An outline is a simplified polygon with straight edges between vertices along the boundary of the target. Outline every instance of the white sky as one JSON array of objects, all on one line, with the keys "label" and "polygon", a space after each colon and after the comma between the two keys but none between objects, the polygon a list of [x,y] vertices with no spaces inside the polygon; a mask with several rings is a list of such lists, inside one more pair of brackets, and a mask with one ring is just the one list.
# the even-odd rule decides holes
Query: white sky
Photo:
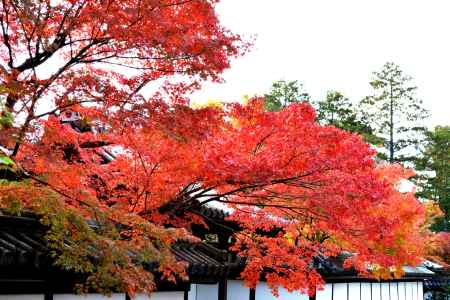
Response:
[{"label": "white sky", "polygon": [[334,89],[342,92],[355,102],[370,93],[371,72],[379,69],[387,61],[395,61],[406,73],[414,78],[414,82],[419,88],[418,93],[432,113],[429,125],[450,125],[450,0],[380,0],[376,1],[362,0],[222,0],[218,7],[222,22],[233,31],[247,36],[256,35],[256,41],[253,50],[244,57],[233,62],[231,69],[224,73],[225,84],[207,84],[202,91],[194,96],[195,100],[201,102],[210,99],[219,99],[227,101],[239,101],[244,94],[262,94],[268,90],[272,82],[279,79],[299,80],[315,100],[324,98],[327,90]]}]

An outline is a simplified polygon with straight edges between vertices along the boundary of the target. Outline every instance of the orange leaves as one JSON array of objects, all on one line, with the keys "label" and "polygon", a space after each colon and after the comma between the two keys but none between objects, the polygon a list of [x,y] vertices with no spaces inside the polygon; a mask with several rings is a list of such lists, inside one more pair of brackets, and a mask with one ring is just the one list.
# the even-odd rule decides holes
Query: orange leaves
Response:
[{"label": "orange leaves", "polygon": [[433,261],[443,265],[446,269],[450,268],[450,233],[446,232],[441,232],[430,235],[427,241],[426,248],[426,252],[427,258]]},{"label": "orange leaves", "polygon": [[[313,123],[314,113],[306,106],[291,106],[278,113],[265,113],[255,107],[236,108],[239,114],[234,114],[242,125],[231,129],[223,136],[212,141],[206,152],[211,178],[227,183],[216,188],[223,194],[230,194],[223,201],[235,210],[231,218],[252,233],[237,244],[236,249],[251,261],[242,275],[252,282],[262,271],[270,282],[289,287],[292,283],[288,278],[294,276],[281,268],[274,259],[295,243],[295,255],[284,263],[293,269],[312,274],[301,265],[320,253],[337,254],[339,249],[350,251],[356,254],[351,264],[367,275],[367,264],[378,266],[371,276],[383,277],[398,276],[400,271],[391,274],[391,270],[401,270],[401,265],[418,263],[423,252],[422,237],[420,229],[424,221],[424,209],[411,193],[403,194],[396,190],[399,181],[412,174],[397,166],[377,168],[372,160],[373,152],[359,137],[330,127],[325,128]],[[302,257],[301,262],[295,262],[298,256]],[[233,152],[222,152],[234,148]],[[239,232],[237,239],[242,238]]]},{"label": "orange leaves", "polygon": [[[56,261],[65,268],[86,273],[90,276],[87,284],[103,292],[117,287],[132,294],[138,291],[149,292],[155,287],[152,273],[143,269],[142,262],[153,262],[167,279],[185,278],[184,265],[176,262],[170,251],[172,244],[179,239],[192,238],[188,230],[193,225],[205,222],[191,211],[190,193],[208,179],[208,185],[218,180],[210,178],[204,154],[209,141],[217,138],[229,129],[225,112],[218,108],[191,109],[187,105],[187,94],[199,88],[199,82],[206,79],[218,81],[223,70],[229,67],[230,59],[246,52],[248,44],[222,26],[214,10],[216,1],[133,1],[64,0],[53,3],[30,0],[27,4],[6,0],[0,6],[2,32],[0,52],[0,80],[4,87],[0,92],[6,103],[3,114],[14,121],[0,133],[0,145],[10,150],[22,177],[20,182],[9,182],[0,177],[0,206],[13,212],[23,209],[30,209],[43,216],[43,222],[51,226],[49,240],[60,255]],[[144,98],[140,93],[150,82],[157,82],[152,92]],[[86,225],[86,219],[101,223],[105,227],[97,231]],[[73,244],[69,250],[64,247],[66,241]],[[94,256],[87,249],[99,251]],[[102,258],[94,264],[93,256]],[[80,226],[73,230],[75,222]]]},{"label": "orange leaves", "polygon": [[[123,122],[111,116],[114,126],[102,134],[75,132],[70,125],[61,125],[51,118],[44,124],[44,133],[38,143],[30,143],[23,146],[19,161],[23,166],[45,180],[59,195],[64,207],[85,217],[101,215],[108,222],[121,224],[125,228],[116,233],[105,231],[108,235],[94,235],[90,242],[101,242],[109,256],[103,267],[92,273],[93,278],[106,280],[113,270],[132,292],[141,288],[144,281],[153,279],[145,276],[142,282],[136,279],[142,270],[134,264],[112,269],[110,263],[124,256],[103,245],[120,245],[120,249],[146,253],[142,259],[158,262],[160,272],[172,281],[176,275],[184,277],[183,265],[175,264],[169,248],[176,240],[191,238],[189,230],[196,224],[205,224],[195,211],[202,201],[220,203],[232,211],[228,219],[239,225],[241,231],[235,233],[234,251],[247,258],[247,264],[241,276],[253,287],[263,275],[275,293],[278,286],[312,293],[322,280],[311,264],[317,255],[334,256],[345,250],[355,254],[345,265],[355,267],[361,274],[383,278],[400,275],[401,265],[417,263],[423,253],[423,233],[420,229],[424,222],[425,210],[412,194],[397,192],[398,182],[410,174],[397,166],[376,166],[372,159],[374,153],[359,137],[332,127],[322,127],[314,122],[315,114],[308,104],[292,105],[277,113],[265,112],[257,98],[245,106],[235,104],[197,109],[179,104],[169,104],[155,98],[142,104],[140,111],[134,109]],[[81,144],[102,137],[120,148],[113,160],[107,164],[98,159],[100,151],[111,151],[103,147],[83,148]],[[127,239],[117,241],[117,235]],[[170,227],[181,228],[174,231]]]},{"label": "orange leaves", "polygon": [[[150,292],[154,285],[153,274],[142,269],[142,262],[153,262],[166,278],[185,277],[183,264],[176,263],[169,249],[176,240],[193,239],[190,229],[205,222],[198,214],[199,206],[211,202],[220,203],[232,212],[229,218],[240,226],[233,249],[249,259],[242,276],[252,285],[263,275],[274,290],[279,284],[290,290],[312,291],[323,281],[310,264],[316,255],[336,255],[343,249],[357,254],[350,263],[363,273],[368,264],[378,267],[380,276],[385,276],[388,268],[416,262],[422,251],[423,206],[410,194],[401,194],[396,189],[399,180],[409,175],[407,171],[395,166],[376,168],[373,158],[374,152],[359,136],[331,127],[323,127],[315,123],[316,114],[309,104],[294,104],[278,112],[265,112],[262,98],[250,99],[248,105],[232,104],[194,109],[187,106],[186,95],[199,87],[199,81],[206,79],[220,81],[220,73],[229,66],[230,58],[245,53],[248,45],[221,25],[214,10],[215,1],[200,0],[175,3],[164,1],[88,1],[64,0],[47,8],[51,18],[46,18],[33,0],[28,7],[13,7],[17,1],[3,1],[0,11],[8,14],[8,36],[4,36],[0,58],[3,68],[0,78],[6,85],[7,110],[15,120],[24,120],[13,130],[1,133],[0,140],[8,141],[3,147],[15,147],[14,161],[28,179],[18,183],[0,181],[1,207],[34,209],[51,228],[49,239],[60,254],[58,264],[90,275],[89,284],[105,291],[118,286],[132,294],[138,291]],[[146,98],[139,94],[151,81],[156,87]],[[87,227],[86,219],[99,221],[102,230]],[[67,112],[79,113],[79,120],[62,120]],[[101,259],[95,263],[87,250],[93,247]],[[48,61],[58,61],[58,67],[49,67]],[[52,108],[37,115],[37,108]],[[72,243],[69,250],[64,245],[66,240]],[[19,25],[25,21],[26,34]],[[162,77],[168,80],[158,86]]]},{"label": "orange leaves", "polygon": [[277,237],[265,237],[245,232],[238,236],[237,242],[233,248],[246,257],[246,267],[241,275],[247,282],[250,287],[254,287],[263,274],[266,279],[268,284],[276,295],[279,286],[283,286],[290,291],[297,290],[313,293],[317,285],[323,284],[323,281],[312,267],[312,257],[318,253],[318,247],[312,243],[305,243],[299,246],[288,239]]}]

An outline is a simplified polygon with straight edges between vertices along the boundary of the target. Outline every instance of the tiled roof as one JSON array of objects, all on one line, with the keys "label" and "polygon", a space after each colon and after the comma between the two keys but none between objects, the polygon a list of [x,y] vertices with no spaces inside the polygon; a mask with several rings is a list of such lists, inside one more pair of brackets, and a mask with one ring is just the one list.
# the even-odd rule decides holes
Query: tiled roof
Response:
[{"label": "tiled roof", "polygon": [[[360,278],[357,271],[353,269],[347,269],[343,267],[345,259],[351,256],[348,252],[337,257],[329,258],[324,257],[320,256],[315,257],[314,262],[315,268],[327,279],[335,279],[340,277],[345,278]],[[435,274],[433,272],[423,266],[412,267],[410,266],[403,267],[404,274],[404,278],[430,278]]]},{"label": "tiled roof", "polygon": [[210,219],[217,220],[224,220],[227,216],[228,218],[229,213],[225,212],[224,210],[205,205],[203,205],[198,208],[199,213],[203,216]]},{"label": "tiled roof", "polygon": [[[44,239],[45,229],[36,219],[24,217],[0,216],[0,267],[27,266],[38,269],[42,266],[47,265],[51,262],[48,255],[49,250]],[[213,246],[202,242],[196,243],[189,243],[188,242],[175,244],[172,251],[178,260],[187,262],[189,265],[187,270],[189,275],[199,277],[204,276],[220,278],[219,277],[226,276],[230,266],[233,266],[226,251],[220,250]]]},{"label": "tiled roof", "polygon": [[189,275],[199,277],[213,277],[218,278],[226,276],[228,271],[227,252],[218,249],[205,243],[200,242],[194,244],[186,243],[182,243],[174,245],[172,250],[178,260],[188,262],[189,266],[187,270]]},{"label": "tiled roof", "polygon": [[18,266],[31,265],[38,268],[43,262],[44,264],[47,260],[46,254],[49,252],[43,240],[43,228],[35,219],[24,217],[20,217],[0,216],[0,266]]},{"label": "tiled roof", "polygon": [[424,289],[427,290],[448,290],[450,287],[450,277],[435,277],[431,278],[424,280]]},{"label": "tiled roof", "polygon": [[[25,217],[0,216],[0,267],[28,266],[34,269],[51,265],[51,260],[48,255],[49,251],[43,238],[45,229],[36,219]],[[192,243],[182,242],[174,245],[172,250],[177,259],[188,263],[188,267],[187,271],[191,279],[208,278],[213,280],[230,275],[237,276],[244,267],[244,260],[229,252],[221,250],[213,245],[202,242]],[[335,258],[316,257],[314,261],[314,267],[323,275],[326,280],[344,279],[348,280],[361,279],[355,270],[343,268],[343,262],[348,255],[342,255]],[[427,283],[430,288],[436,285],[443,284],[442,279],[432,278],[434,273],[425,268],[426,267],[405,267],[405,277],[427,279]]]}]

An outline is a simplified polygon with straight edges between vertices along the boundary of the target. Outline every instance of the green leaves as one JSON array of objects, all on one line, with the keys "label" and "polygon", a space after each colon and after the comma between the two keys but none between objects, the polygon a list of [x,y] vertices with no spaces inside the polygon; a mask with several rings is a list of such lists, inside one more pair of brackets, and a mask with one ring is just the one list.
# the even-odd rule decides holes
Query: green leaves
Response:
[{"label": "green leaves", "polygon": [[14,121],[14,117],[13,117],[12,113],[8,112],[3,112],[0,116],[0,128],[8,128],[12,127]]},{"label": "green leaves", "polygon": [[264,105],[266,111],[278,111],[292,103],[309,102],[310,98],[309,94],[304,91],[303,85],[296,80],[292,81],[279,80],[273,83],[269,94],[264,95],[265,98]]},{"label": "green leaves", "polygon": [[444,217],[438,220],[432,229],[438,230],[450,231],[450,191],[449,187],[450,177],[450,126],[437,126],[434,130],[426,133],[426,145],[419,157],[416,157],[415,164],[418,171],[417,181],[420,187],[419,196],[428,199],[432,199],[438,202],[440,207],[444,213]]},{"label": "green leaves", "polygon": [[15,164],[13,160],[9,157],[5,156],[0,156],[0,164],[2,164],[8,166],[14,166]]},{"label": "green leaves", "polygon": [[0,155],[0,180],[5,179],[11,179],[17,177],[17,167],[15,163],[10,157],[2,155]]},{"label": "green leaves", "polygon": [[423,135],[418,135],[415,129],[424,125],[420,122],[428,117],[428,111],[423,107],[422,102],[416,95],[417,87],[411,84],[412,78],[404,73],[396,63],[389,62],[384,65],[380,71],[373,73],[373,78],[370,84],[373,88],[373,92],[370,96],[366,97],[360,102],[361,112],[364,118],[367,122],[374,130],[375,135],[381,137],[384,141],[385,151],[391,163],[396,162],[403,162],[412,160],[405,155],[411,153],[413,147],[419,144],[423,139]]}]

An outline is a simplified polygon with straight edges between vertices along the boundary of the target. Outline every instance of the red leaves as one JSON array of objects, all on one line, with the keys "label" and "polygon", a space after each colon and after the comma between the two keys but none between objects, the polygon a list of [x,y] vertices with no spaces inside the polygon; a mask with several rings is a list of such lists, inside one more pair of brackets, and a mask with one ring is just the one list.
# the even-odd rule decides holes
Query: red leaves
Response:
[{"label": "red leaves", "polygon": [[427,258],[434,262],[438,263],[445,267],[446,269],[450,269],[450,233],[446,232],[440,232],[430,236],[427,242],[426,248],[427,252]]},{"label": "red leaves", "polygon": [[[312,258],[320,254],[334,256],[344,249],[356,254],[350,263],[363,273],[368,263],[378,267],[378,276],[388,276],[389,267],[417,262],[422,252],[422,238],[418,229],[423,220],[423,206],[410,194],[400,194],[396,189],[396,183],[407,175],[400,167],[376,168],[373,158],[374,152],[360,137],[332,127],[323,127],[315,123],[316,114],[311,106],[305,103],[292,105],[279,112],[264,112],[262,99],[251,99],[248,105],[233,104],[195,109],[187,105],[186,94],[197,88],[202,79],[220,80],[220,73],[229,66],[230,59],[245,52],[248,45],[220,25],[214,10],[214,1],[169,2],[156,0],[140,1],[86,1],[66,0],[44,7],[32,0],[28,6],[19,6],[16,1],[4,1],[0,8],[3,18],[0,78],[3,84],[7,110],[18,122],[17,127],[0,135],[2,146],[16,148],[12,160],[28,179],[20,182],[0,182],[0,203],[3,208],[22,207],[36,211],[51,228],[49,239],[60,254],[58,263],[69,269],[90,274],[90,284],[106,291],[117,286],[131,293],[139,291],[150,292],[154,285],[153,275],[142,268],[142,262],[153,262],[166,278],[184,277],[184,265],[176,263],[170,249],[176,240],[193,238],[188,230],[195,224],[203,223],[196,210],[202,201],[221,203],[232,211],[231,217],[243,230],[235,234],[236,244],[232,247],[249,260],[242,276],[253,286],[263,273],[272,288],[281,285],[290,290],[312,291],[322,281],[311,265]],[[147,84],[164,77],[168,79],[147,98],[139,94]],[[78,112],[80,119],[62,124],[55,115],[69,112]],[[90,229],[85,220],[95,220],[102,224],[101,230]],[[95,249],[98,262],[92,262],[92,253],[85,249]],[[66,241],[71,241],[71,248],[64,247]]]},{"label": "red leaves", "polygon": [[[16,128],[1,131],[0,145],[14,150],[12,160],[16,162],[21,175],[29,179],[18,182],[0,182],[1,207],[32,209],[53,225],[50,239],[61,255],[60,264],[70,269],[90,274],[89,284],[103,291],[118,287],[133,293],[139,291],[150,292],[154,287],[152,274],[142,269],[141,261],[159,264],[161,273],[172,280],[175,274],[184,275],[183,266],[175,262],[170,252],[171,244],[178,239],[188,237],[188,231],[168,229],[169,225],[189,228],[191,223],[202,223],[198,216],[188,213],[177,216],[160,213],[160,208],[175,199],[182,189],[201,180],[197,158],[205,139],[224,129],[223,113],[212,108],[195,112],[186,105],[186,95],[199,87],[199,82],[204,79],[219,81],[221,72],[229,66],[230,58],[244,53],[248,45],[221,25],[214,11],[214,1],[133,1],[62,0],[54,3],[30,0],[25,5],[16,1],[3,1],[0,6],[1,18],[0,77],[6,112],[12,114]],[[69,229],[73,220],[65,218],[73,213],[82,219],[100,220],[108,225],[101,234],[85,226],[75,232]],[[156,88],[150,98],[139,94],[146,85],[164,77],[165,82]],[[104,259],[96,265],[91,264],[88,249],[98,249]],[[77,112],[81,118],[61,124],[56,115],[62,116],[68,112]],[[73,241],[72,250],[64,249],[64,239]],[[128,257],[130,253],[139,253],[135,262]],[[114,147],[119,150],[116,160],[111,152]],[[123,231],[118,233],[113,225],[121,224]]]},{"label": "red leaves", "polygon": [[[176,239],[165,239],[167,226],[190,229],[192,224],[203,222],[191,212],[197,200],[222,202],[234,211],[229,218],[239,224],[243,231],[235,233],[236,243],[232,248],[248,260],[242,276],[253,286],[263,273],[274,292],[279,284],[289,290],[314,291],[314,286],[323,283],[311,264],[316,255],[336,255],[344,249],[356,254],[349,263],[367,276],[367,266],[377,266],[371,276],[391,277],[389,269],[395,267],[398,271],[402,265],[416,263],[422,254],[421,236],[419,231],[424,213],[422,206],[411,194],[401,194],[396,189],[398,181],[405,177],[404,170],[396,166],[376,167],[372,160],[373,152],[358,136],[330,127],[322,127],[314,122],[314,111],[306,104],[291,106],[278,113],[265,113],[256,100],[247,106],[231,105],[231,109],[205,108],[196,110],[182,105],[171,105],[158,101],[145,103],[145,114],[132,116],[135,123],[114,121],[114,127],[102,136],[122,148],[113,162],[100,166],[95,149],[81,148],[80,144],[96,138],[92,133],[77,133],[68,125],[61,125],[51,118],[44,125],[44,133],[39,142],[24,145],[19,160],[30,171],[45,178],[50,187],[61,194],[62,205],[76,209],[84,216],[92,215],[91,209],[98,210],[109,218],[128,227],[122,234],[133,237],[132,242],[136,252],[155,245],[148,238],[162,242],[160,250],[165,255],[148,258],[161,262],[160,271],[170,278],[181,269],[172,269],[169,247]],[[133,271],[126,268],[117,272],[127,284],[141,271],[134,265]],[[139,229],[146,222],[157,227],[157,231],[144,233]],[[185,238],[189,236],[188,232],[180,231],[176,238]],[[125,249],[132,245],[123,241]],[[135,289],[140,285],[129,285]]]},{"label": "red leaves", "polygon": [[247,257],[245,270],[241,275],[247,282],[249,286],[254,288],[260,279],[261,274],[264,274],[268,284],[276,294],[280,285],[291,291],[298,290],[304,293],[314,293],[316,286],[324,283],[320,276],[312,267],[312,257],[317,253],[318,249],[313,243],[303,243],[301,246],[291,240],[281,236],[275,238],[261,237],[248,232],[242,232],[234,248],[236,250]]},{"label": "red leaves", "polygon": [[[294,283],[288,280],[294,275],[282,269],[274,259],[282,252],[290,269],[308,273],[305,263],[321,253],[336,254],[340,248],[357,254],[351,263],[365,275],[368,264],[377,265],[378,271],[371,275],[384,277],[399,276],[399,271],[391,275],[389,271],[390,266],[400,270],[403,264],[416,264],[422,254],[421,236],[419,229],[424,220],[424,210],[412,194],[402,194],[396,190],[399,181],[408,173],[396,166],[376,169],[372,159],[374,152],[357,136],[329,127],[325,128],[311,122],[313,114],[306,110],[298,110],[299,106],[292,106],[279,113],[266,113],[248,108],[240,110],[243,121],[237,117],[239,126],[232,127],[224,136],[213,140],[206,151],[208,172],[204,179],[214,178],[218,190],[228,198],[218,200],[228,204],[236,210],[231,218],[247,229],[249,238],[241,238],[242,232],[237,235],[238,243],[236,247],[250,262],[242,275],[252,283],[259,273],[268,268],[266,276],[274,284],[281,284],[287,288]],[[297,251],[293,257],[283,252],[288,247],[279,245],[282,241],[286,243],[295,241]],[[268,244],[267,234],[273,242]],[[256,211],[252,209],[253,205],[259,207]],[[223,149],[234,149],[230,153]],[[313,251],[303,252],[310,247]],[[303,285],[308,280],[303,277]],[[301,261],[297,262],[298,257],[302,257]]]}]

